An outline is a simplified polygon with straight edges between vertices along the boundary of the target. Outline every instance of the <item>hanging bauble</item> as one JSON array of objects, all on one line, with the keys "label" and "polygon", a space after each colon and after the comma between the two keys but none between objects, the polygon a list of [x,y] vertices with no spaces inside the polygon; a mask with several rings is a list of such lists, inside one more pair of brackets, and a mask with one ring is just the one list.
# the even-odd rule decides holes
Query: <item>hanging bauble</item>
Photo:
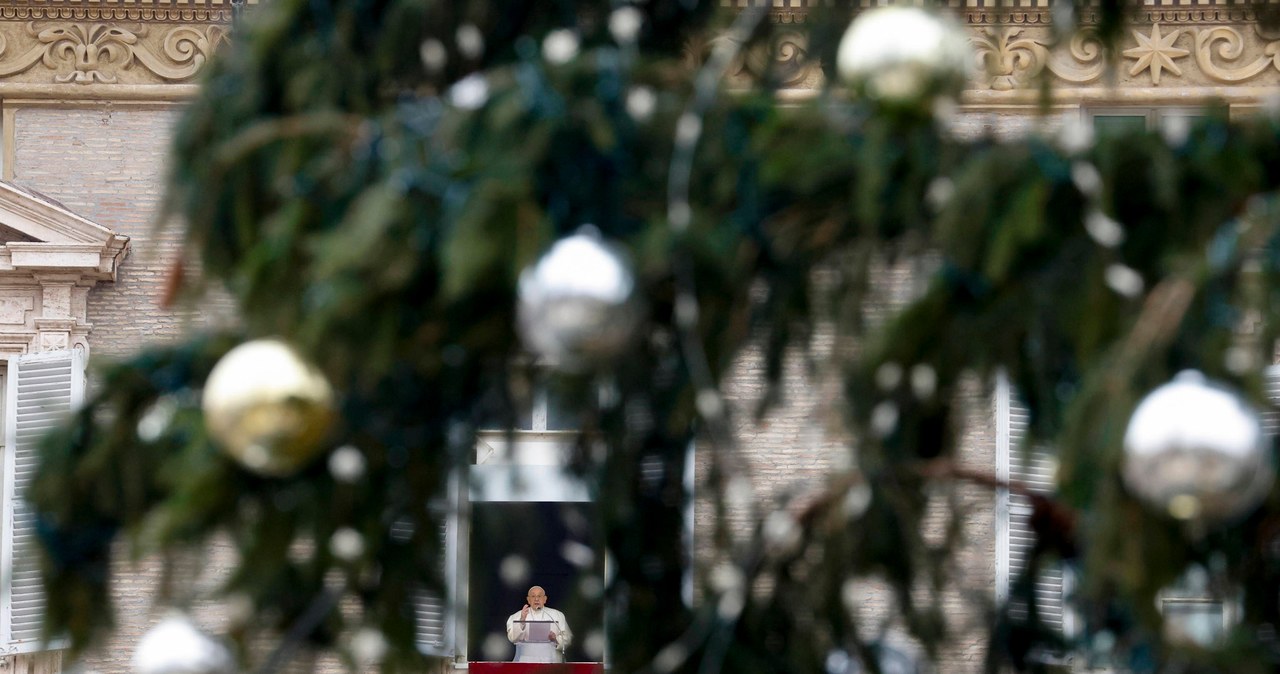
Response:
[{"label": "hanging bauble", "polygon": [[226,354],[214,367],[205,386],[202,405],[209,433],[221,448],[250,470],[267,476],[283,476],[293,473],[316,456],[334,417],[332,389],[321,372],[305,361],[287,344],[275,339],[259,339],[237,346]]},{"label": "hanging bauble", "polygon": [[196,628],[186,615],[174,613],[166,617],[143,636],[133,656],[133,671],[137,674],[230,674],[235,671],[234,659],[226,646]]},{"label": "hanging bauble", "polygon": [[859,14],[846,30],[838,48],[836,63],[839,76],[857,93],[881,104],[931,110],[933,102],[940,98],[955,98],[964,87],[975,57],[964,28],[948,16],[919,7],[888,6],[866,10]]},{"label": "hanging bauble", "polygon": [[1259,412],[1234,391],[1206,380],[1200,372],[1186,371],[1148,394],[1135,409],[1125,433],[1123,479],[1130,490],[1148,505],[1179,519],[1218,522],[1238,517],[1254,509],[1267,496],[1274,478],[1271,441],[1264,429]]},{"label": "hanging bauble", "polygon": [[519,280],[517,317],[521,337],[528,349],[554,367],[569,370],[576,370],[606,361],[621,354],[636,335],[640,315],[634,299],[635,282],[631,269],[622,254],[602,241],[592,228],[558,241],[540,260],[522,273]]}]

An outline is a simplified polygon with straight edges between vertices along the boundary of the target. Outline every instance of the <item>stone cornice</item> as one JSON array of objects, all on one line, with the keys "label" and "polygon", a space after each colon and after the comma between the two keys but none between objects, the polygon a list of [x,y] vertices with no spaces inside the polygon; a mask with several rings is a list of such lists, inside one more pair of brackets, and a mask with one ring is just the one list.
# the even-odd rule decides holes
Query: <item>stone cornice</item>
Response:
[{"label": "stone cornice", "polygon": [[[229,0],[0,0],[0,20],[22,21],[37,20],[104,21],[194,23],[211,23],[226,24],[232,19],[234,3]],[[256,5],[258,0],[246,0],[245,5]]]},{"label": "stone cornice", "polygon": [[[1151,23],[1180,24],[1210,24],[1255,22],[1258,14],[1253,10],[1229,6],[1175,6],[1147,7],[1131,12],[1129,21],[1135,24]],[[993,8],[963,10],[959,12],[965,24],[973,26],[1018,25],[1052,26],[1053,21],[1050,11],[1041,9]],[[1098,20],[1097,13],[1087,12],[1080,19],[1079,24],[1086,27],[1097,25]]]},{"label": "stone cornice", "polygon": [[[1230,2],[1187,4],[1174,0],[1154,0],[1128,11],[1129,20],[1135,23],[1238,23],[1255,21],[1257,17],[1257,11]],[[979,0],[974,4],[952,0],[946,3],[966,24],[978,26],[1005,25],[1037,25],[1048,26],[1052,24],[1052,14],[1048,0],[1035,0],[1015,3],[996,0]],[[807,21],[811,8],[827,0],[785,0],[785,6],[773,6],[769,12],[770,19],[777,24],[799,24]],[[1097,11],[1085,11],[1078,19],[1080,24],[1086,26],[1097,25],[1098,15]],[[738,7],[746,6],[746,0],[721,0],[722,4]],[[863,0],[864,9],[879,2]]]},{"label": "stone cornice", "polygon": [[103,244],[79,244],[32,242],[11,242],[0,248],[0,272],[11,271],[26,273],[53,272],[64,272],[76,274],[78,280],[115,280],[119,265],[128,250],[128,237],[113,235],[111,240]]},{"label": "stone cornice", "polygon": [[74,21],[114,21],[137,22],[201,23],[227,24],[231,19],[231,8],[136,7],[122,6],[22,6],[0,5],[0,20],[11,21],[45,20]]}]

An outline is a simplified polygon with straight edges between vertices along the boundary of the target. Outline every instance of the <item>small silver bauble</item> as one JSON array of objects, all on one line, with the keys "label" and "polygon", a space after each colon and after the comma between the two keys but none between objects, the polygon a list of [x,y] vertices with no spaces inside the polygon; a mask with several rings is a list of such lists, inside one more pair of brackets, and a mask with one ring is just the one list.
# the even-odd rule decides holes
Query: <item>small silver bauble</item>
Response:
[{"label": "small silver bauble", "polygon": [[950,17],[918,7],[888,6],[866,10],[858,15],[846,30],[838,49],[836,63],[839,76],[860,94],[878,102],[897,106],[928,107],[937,97],[955,97],[963,88],[975,58],[964,28]]},{"label": "small silver bauble", "polygon": [[1271,442],[1257,410],[1234,391],[1206,380],[1200,372],[1188,371],[1148,394],[1135,409],[1125,433],[1123,477],[1128,489],[1148,505],[1179,519],[1220,522],[1244,515],[1257,507],[1269,492],[1274,476]]},{"label": "small silver bauble", "polygon": [[528,349],[554,367],[571,370],[578,369],[619,356],[634,338],[639,322],[638,309],[634,301],[635,279],[622,254],[600,240],[592,230],[561,239],[534,265],[524,271],[519,279],[517,318],[521,337]]},{"label": "small silver bauble", "polygon": [[211,436],[229,455],[249,469],[264,475],[281,476],[293,473],[315,457],[333,420],[333,391],[322,373],[304,360],[286,343],[272,339],[259,339],[237,346],[226,354],[214,367],[205,386],[202,402],[206,426]]},{"label": "small silver bauble", "polygon": [[226,646],[197,629],[188,617],[180,613],[172,613],[145,634],[140,641],[133,657],[133,670],[135,674],[232,674],[235,670],[234,659]]}]

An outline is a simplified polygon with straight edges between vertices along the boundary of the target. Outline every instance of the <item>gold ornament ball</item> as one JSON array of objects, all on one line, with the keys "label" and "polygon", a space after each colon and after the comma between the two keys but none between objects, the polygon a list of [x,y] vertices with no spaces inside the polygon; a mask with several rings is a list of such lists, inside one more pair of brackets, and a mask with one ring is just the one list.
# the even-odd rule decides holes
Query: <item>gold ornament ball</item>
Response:
[{"label": "gold ornament ball", "polygon": [[288,345],[276,339],[259,339],[242,344],[229,351],[214,367],[205,386],[202,404],[207,429],[217,444],[233,458],[252,471],[269,476],[286,476],[295,472],[317,455],[334,418],[334,397],[332,389],[322,373],[304,360]]}]

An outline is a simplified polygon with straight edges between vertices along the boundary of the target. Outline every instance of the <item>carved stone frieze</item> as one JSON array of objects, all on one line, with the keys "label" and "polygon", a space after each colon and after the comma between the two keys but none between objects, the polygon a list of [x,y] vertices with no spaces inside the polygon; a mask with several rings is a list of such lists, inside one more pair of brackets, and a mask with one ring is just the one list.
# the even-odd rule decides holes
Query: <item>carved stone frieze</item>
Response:
[{"label": "carved stone frieze", "polygon": [[[1227,3],[1189,6],[1177,0],[1150,0],[1129,13],[1129,24],[1110,57],[1096,36],[1097,10],[1085,9],[1075,19],[1081,29],[1065,42],[1055,31],[1050,0],[1034,0],[1016,8],[993,0],[945,1],[969,29],[978,67],[970,88],[982,102],[998,102],[1002,96],[1023,99],[1037,91],[1046,78],[1056,98],[1084,95],[1094,100],[1123,98],[1134,94],[1152,100],[1177,100],[1184,95],[1225,97],[1237,102],[1256,102],[1280,89],[1280,33],[1270,34],[1257,23],[1257,13],[1248,7]],[[756,55],[747,55],[730,74],[750,78],[767,68],[783,86],[801,89],[821,85],[820,66],[804,45],[805,22],[814,20],[809,12],[823,0],[787,0],[770,10],[775,32],[798,47],[792,53],[774,48],[771,61]],[[744,8],[749,0],[722,0],[723,4]],[[861,0],[864,9],[880,3],[876,0]]]},{"label": "carved stone frieze", "polygon": [[[1106,83],[1120,91],[1125,87],[1202,88],[1241,83],[1272,87],[1280,85],[1280,35],[1271,35],[1252,25],[1212,25],[1171,27],[1155,24],[1134,26],[1116,48],[1123,62]],[[1002,91],[1033,87],[1041,76],[1050,76],[1055,87],[1069,90],[1072,86],[1093,85],[1102,81],[1107,65],[1102,45],[1088,29],[1080,31],[1065,45],[1056,45],[1051,29],[1014,26],[974,27],[973,43],[982,75],[977,88]]]},{"label": "carved stone frieze", "polygon": [[990,88],[1001,92],[1034,85],[1036,79],[1047,71],[1057,78],[1072,83],[1088,83],[1099,79],[1104,74],[1105,64],[1100,42],[1092,32],[1084,31],[1075,35],[1063,49],[1050,49],[1050,43],[1027,35],[1028,29],[1004,26],[997,28],[982,28],[971,41],[975,48],[978,64],[977,71],[982,74]]},{"label": "carved stone frieze", "polygon": [[[975,54],[976,75],[969,89],[992,94],[1035,91],[1046,77],[1056,93],[1070,96],[1072,89],[1088,89],[1091,97],[1117,97],[1116,92],[1141,89],[1149,96],[1158,89],[1195,89],[1197,96],[1227,96],[1223,85],[1248,84],[1250,90],[1231,90],[1244,96],[1262,97],[1270,87],[1280,91],[1280,33],[1271,34],[1256,24],[1198,25],[1133,24],[1115,47],[1116,68],[1112,68],[1104,48],[1094,29],[1086,27],[1063,42],[1048,25],[968,25]],[[778,26],[771,46],[742,54],[729,70],[729,78],[740,83],[767,75],[784,88],[807,89],[822,85],[821,64],[809,53],[804,29]],[[702,61],[718,41],[690,46],[689,57],[691,67]]]},{"label": "carved stone frieze", "polygon": [[1280,37],[1266,37],[1260,30],[1256,31],[1265,41],[1259,50],[1255,50],[1251,62],[1248,46],[1243,32],[1235,27],[1219,26],[1198,31],[1195,38],[1195,57],[1198,65],[1207,76],[1219,82],[1232,83],[1248,80],[1270,70],[1280,71]]},{"label": "carved stone frieze", "polygon": [[[815,59],[810,57],[806,32],[802,30],[777,30],[769,45],[761,45],[753,49],[740,51],[727,70],[727,76],[731,82],[741,84],[751,81],[769,78],[783,88],[805,89],[820,86],[822,82],[821,64]],[[721,36],[706,42],[697,42],[686,45],[685,62],[691,68],[699,67],[719,44],[730,39],[728,36]]]},{"label": "carved stone frieze", "polygon": [[192,79],[208,59],[228,37],[227,27],[220,25],[121,24],[98,22],[30,22],[0,22],[0,81],[93,84],[185,82]]}]

